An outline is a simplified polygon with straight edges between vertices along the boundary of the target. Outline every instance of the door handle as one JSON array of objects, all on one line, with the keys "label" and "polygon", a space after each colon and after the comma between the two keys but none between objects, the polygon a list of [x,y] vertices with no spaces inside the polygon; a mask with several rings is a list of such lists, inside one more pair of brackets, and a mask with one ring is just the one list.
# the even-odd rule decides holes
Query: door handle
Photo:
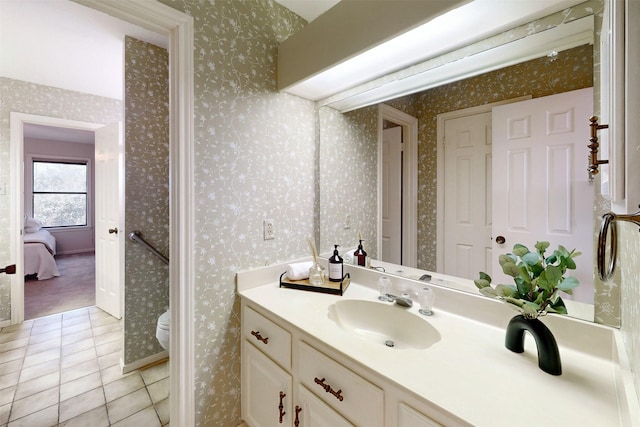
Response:
[{"label": "door handle", "polygon": [[3,268],[0,268],[0,273],[11,274],[15,274],[16,272],[16,266],[14,263],[13,265],[9,265]]},{"label": "door handle", "polygon": [[496,243],[499,244],[504,244],[506,241],[505,237],[500,235],[496,237]]},{"label": "door handle", "polygon": [[116,234],[118,233],[118,229],[116,228],[109,228],[108,231],[109,234]]}]

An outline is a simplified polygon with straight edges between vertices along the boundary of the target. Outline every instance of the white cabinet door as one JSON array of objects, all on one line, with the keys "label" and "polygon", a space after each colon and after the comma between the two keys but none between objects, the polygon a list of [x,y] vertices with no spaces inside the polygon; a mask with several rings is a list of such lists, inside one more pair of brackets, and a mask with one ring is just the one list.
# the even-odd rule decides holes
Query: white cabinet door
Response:
[{"label": "white cabinet door", "polygon": [[242,415],[245,421],[252,427],[292,426],[292,379],[290,375],[247,341],[242,340],[242,364],[241,368],[242,382],[241,396],[242,402]]},{"label": "white cabinet door", "polygon": [[409,406],[403,403],[400,403],[398,409],[398,427],[441,427],[441,425],[425,415]]},{"label": "white cabinet door", "polygon": [[297,404],[294,409],[294,427],[353,427],[353,425],[346,420],[330,407],[303,386],[298,384]]}]

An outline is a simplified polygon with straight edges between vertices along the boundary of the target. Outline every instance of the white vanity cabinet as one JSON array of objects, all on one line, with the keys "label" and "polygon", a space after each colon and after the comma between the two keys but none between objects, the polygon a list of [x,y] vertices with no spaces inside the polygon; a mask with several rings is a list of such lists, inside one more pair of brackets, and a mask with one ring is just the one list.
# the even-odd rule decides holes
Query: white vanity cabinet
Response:
[{"label": "white vanity cabinet", "polygon": [[[352,276],[347,295],[340,296],[281,287],[273,280],[288,268],[286,263],[238,273],[237,282],[242,314],[242,415],[249,426],[331,427],[352,425],[358,427],[468,427],[473,426],[504,427],[516,424],[529,427],[540,427],[538,418],[522,418],[517,405],[505,405],[496,411],[493,404],[498,396],[511,396],[515,390],[528,390],[529,394],[543,396],[558,394],[572,396],[561,405],[551,405],[545,409],[557,425],[593,427],[614,424],[626,427],[640,427],[640,408],[622,337],[618,330],[559,316],[548,316],[545,320],[556,336],[562,354],[563,376],[550,376],[539,369],[534,339],[528,342],[523,356],[504,349],[504,328],[513,316],[513,311],[498,301],[437,286],[439,306],[435,315],[424,320],[439,334],[435,343],[423,349],[417,339],[430,331],[409,325],[408,314],[420,316],[417,307],[389,310],[381,325],[375,322],[383,315],[371,303],[387,305],[377,301],[379,293],[373,286],[383,274],[373,270],[344,266]],[[380,339],[362,333],[370,322],[373,331],[384,332],[383,326],[392,325],[402,328],[389,333],[395,337],[408,330],[416,334],[404,345],[388,347]],[[412,287],[415,281],[397,277],[397,288]],[[279,423],[280,391],[286,395],[283,401],[283,422]],[[519,375],[504,375],[508,371]]]},{"label": "white vanity cabinet", "polygon": [[340,427],[355,426],[378,427],[435,427],[440,425],[422,412],[426,410],[415,398],[404,394],[401,388],[388,383],[374,375],[366,374],[352,362],[342,361],[338,353],[322,348],[321,344],[298,330],[279,323],[278,319],[257,311],[243,301],[242,306],[242,415],[245,422],[251,427],[273,426],[302,427]]}]

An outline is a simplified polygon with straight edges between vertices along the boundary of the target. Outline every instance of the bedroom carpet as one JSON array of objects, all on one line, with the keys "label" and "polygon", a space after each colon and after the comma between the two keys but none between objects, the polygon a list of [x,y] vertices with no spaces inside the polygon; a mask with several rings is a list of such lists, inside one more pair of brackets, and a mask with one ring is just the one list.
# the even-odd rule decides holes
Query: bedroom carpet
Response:
[{"label": "bedroom carpet", "polygon": [[41,281],[35,279],[25,278],[24,296],[25,320],[32,319],[76,309],[95,305],[95,256],[94,252],[68,255],[59,255],[55,257],[61,276]]}]

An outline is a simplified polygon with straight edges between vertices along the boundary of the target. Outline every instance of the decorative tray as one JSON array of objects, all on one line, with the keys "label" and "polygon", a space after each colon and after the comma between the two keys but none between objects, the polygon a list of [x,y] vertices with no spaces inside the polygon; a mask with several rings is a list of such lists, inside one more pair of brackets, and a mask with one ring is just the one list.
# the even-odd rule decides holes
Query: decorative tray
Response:
[{"label": "decorative tray", "polygon": [[350,273],[345,274],[342,281],[338,282],[334,282],[326,280],[322,285],[312,285],[308,279],[298,280],[291,280],[286,277],[286,272],[280,276],[280,287],[284,287],[302,290],[338,295],[343,295],[350,283]]}]

